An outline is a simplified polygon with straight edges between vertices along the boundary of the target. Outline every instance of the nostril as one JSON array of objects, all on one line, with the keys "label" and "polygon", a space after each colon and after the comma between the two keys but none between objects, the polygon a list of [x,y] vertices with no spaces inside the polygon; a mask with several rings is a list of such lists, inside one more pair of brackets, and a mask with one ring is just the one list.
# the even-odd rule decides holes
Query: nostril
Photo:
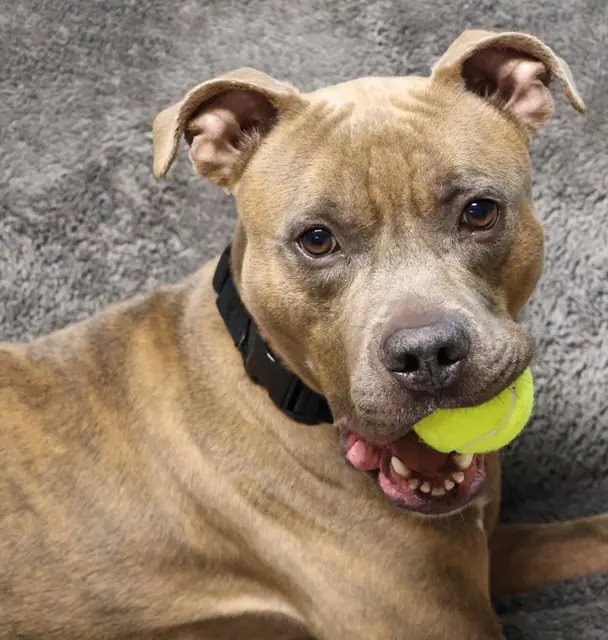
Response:
[{"label": "nostril", "polygon": [[445,367],[455,364],[464,358],[463,356],[455,351],[453,352],[447,347],[440,347],[437,353],[437,361],[440,366]]},{"label": "nostril", "polygon": [[411,373],[416,371],[420,369],[420,362],[418,358],[412,354],[406,354],[403,361],[401,369],[402,373]]}]

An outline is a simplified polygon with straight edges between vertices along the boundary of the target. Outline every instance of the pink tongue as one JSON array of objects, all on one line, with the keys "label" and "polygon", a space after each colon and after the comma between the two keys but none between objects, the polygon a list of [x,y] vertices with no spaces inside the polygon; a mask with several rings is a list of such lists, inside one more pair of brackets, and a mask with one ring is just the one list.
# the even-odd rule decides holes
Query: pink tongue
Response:
[{"label": "pink tongue", "polygon": [[381,451],[373,445],[360,440],[356,440],[349,449],[347,456],[350,462],[358,469],[364,471],[371,471],[379,468],[381,461]]},{"label": "pink tongue", "polygon": [[401,460],[408,468],[421,473],[438,472],[444,466],[448,459],[447,455],[434,450],[421,441],[416,434],[412,431],[399,440],[389,445],[392,454]]}]

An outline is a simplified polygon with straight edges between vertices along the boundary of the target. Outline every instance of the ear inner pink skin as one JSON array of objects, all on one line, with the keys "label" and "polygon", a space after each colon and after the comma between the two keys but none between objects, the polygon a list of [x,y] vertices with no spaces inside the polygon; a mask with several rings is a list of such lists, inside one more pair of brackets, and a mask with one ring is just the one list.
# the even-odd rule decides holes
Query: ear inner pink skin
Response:
[{"label": "ear inner pink skin", "polygon": [[538,39],[528,34],[512,32],[494,33],[482,30],[470,30],[464,32],[449,48],[433,67],[432,79],[442,79],[451,82],[464,82],[465,87],[485,99],[489,100],[518,120],[528,135],[534,133],[552,114],[554,102],[549,86],[553,80],[561,81],[565,93],[572,106],[583,114],[586,108],[577,88],[568,64]]},{"label": "ear inner pink skin", "polygon": [[224,179],[228,178],[231,170],[235,163],[239,152],[232,142],[240,134],[240,127],[235,117],[229,110],[219,109],[217,111],[206,113],[197,119],[197,126],[201,128],[201,133],[194,136],[190,152],[190,156],[197,173],[203,178],[211,172],[215,174],[220,173]]},{"label": "ear inner pink skin", "polygon": [[255,130],[265,131],[273,120],[276,111],[264,96],[241,90],[233,90],[220,95],[201,107],[197,113],[188,124],[186,134],[191,140],[190,156],[195,169],[202,178],[211,178],[222,186],[228,186],[236,180],[237,168],[248,150],[247,137]]},{"label": "ear inner pink skin", "polygon": [[[504,70],[499,76],[499,90],[507,81],[511,86],[512,93],[506,105],[506,109],[510,111],[522,121],[533,128],[539,127],[550,117],[554,104],[553,98],[548,88],[541,79],[543,73],[547,74],[544,66],[540,63],[527,60],[513,60],[505,66]],[[503,72],[507,73],[503,80]]]},{"label": "ear inner pink skin", "polygon": [[486,95],[496,95],[501,98],[503,108],[517,118],[527,128],[534,130],[547,121],[553,111],[554,101],[552,95],[547,85],[549,80],[549,72],[543,63],[505,51],[489,50],[475,54],[464,64],[463,75],[477,91]]}]

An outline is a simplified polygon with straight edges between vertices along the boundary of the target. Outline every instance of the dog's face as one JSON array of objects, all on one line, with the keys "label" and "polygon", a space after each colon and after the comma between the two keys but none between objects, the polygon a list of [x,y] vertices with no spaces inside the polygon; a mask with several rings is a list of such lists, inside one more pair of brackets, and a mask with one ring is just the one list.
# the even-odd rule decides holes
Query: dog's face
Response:
[{"label": "dog's face", "polygon": [[[429,78],[361,79],[305,95],[251,71],[209,97],[192,94],[164,121],[182,124],[196,170],[236,193],[241,221],[236,241],[235,264],[241,295],[269,343],[291,369],[328,398],[337,425],[343,429],[346,455],[361,470],[379,470],[384,491],[402,504],[425,511],[438,511],[420,491],[425,478],[439,482],[445,491],[432,491],[451,508],[469,498],[483,471],[483,460],[437,460],[409,435],[414,424],[436,409],[477,405],[500,393],[524,371],[532,356],[533,340],[516,318],[533,291],[543,265],[543,234],[532,208],[528,136],[551,112],[552,100],[547,85],[552,76],[561,74],[574,105],[583,108],[562,62],[531,36],[469,33],[454,43]],[[451,489],[461,493],[450,502],[445,496]],[[403,478],[409,482],[403,491],[394,489]]]},{"label": "dog's face", "polygon": [[435,409],[479,404],[505,389],[530,362],[532,338],[514,319],[530,295],[540,273],[543,253],[543,235],[530,201],[530,164],[523,133],[491,106],[471,95],[421,81],[391,79],[362,81],[321,91],[311,97],[311,106],[291,122],[279,127],[255,157],[239,186],[239,209],[247,241],[240,274],[242,296],[272,345],[299,374],[327,396],[337,420],[367,438],[392,442]]}]

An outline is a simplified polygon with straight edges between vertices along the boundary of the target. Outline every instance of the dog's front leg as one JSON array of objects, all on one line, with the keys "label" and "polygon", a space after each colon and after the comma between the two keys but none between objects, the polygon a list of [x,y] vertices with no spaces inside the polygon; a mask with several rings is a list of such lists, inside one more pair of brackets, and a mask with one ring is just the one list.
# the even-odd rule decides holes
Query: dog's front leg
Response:
[{"label": "dog's front leg", "polygon": [[591,574],[608,574],[608,515],[601,515],[563,522],[533,525],[511,525],[498,527],[492,539],[492,590],[495,595],[513,594],[569,579],[579,578]]}]

